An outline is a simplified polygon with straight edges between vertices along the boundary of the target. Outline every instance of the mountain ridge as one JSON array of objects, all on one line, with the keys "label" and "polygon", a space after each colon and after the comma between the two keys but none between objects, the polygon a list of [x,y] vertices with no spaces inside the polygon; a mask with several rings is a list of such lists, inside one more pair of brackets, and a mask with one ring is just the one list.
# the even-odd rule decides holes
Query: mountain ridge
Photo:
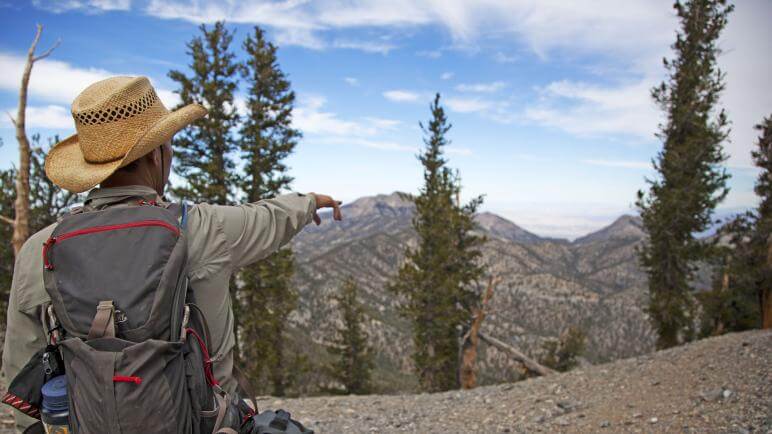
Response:
[{"label": "mountain ridge", "polygon": [[[501,277],[482,330],[538,358],[545,340],[557,338],[567,327],[580,327],[587,335],[587,360],[599,362],[642,354],[654,349],[654,335],[642,306],[646,298],[646,277],[638,264],[636,247],[644,239],[634,217],[622,216],[610,225],[588,235],[579,243],[540,237],[495,214],[481,213],[479,229],[488,238],[481,249],[481,260],[486,273]],[[294,283],[299,295],[299,307],[289,318],[300,348],[313,350],[317,359],[324,360],[324,349],[340,320],[331,300],[344,280],[351,278],[357,283],[368,317],[365,327],[377,355],[376,381],[385,391],[396,392],[415,390],[414,378],[410,374],[412,341],[409,324],[399,313],[399,300],[388,289],[403,261],[406,248],[417,246],[418,239],[411,225],[414,207],[398,193],[361,198],[343,206],[343,222],[308,227],[291,242],[296,258]],[[483,345],[480,351],[481,381],[486,384],[517,380],[521,376],[507,356]]]},{"label": "mountain ridge", "polygon": [[[636,228],[642,227],[640,217],[627,214],[623,214],[607,225],[576,238],[572,241],[566,238],[558,238],[539,235],[524,228],[512,220],[490,211],[482,211],[476,215],[476,221],[488,235],[499,237],[513,241],[527,243],[547,241],[575,244],[609,236],[610,232],[614,231],[630,233],[634,231],[624,227],[629,226]],[[371,196],[364,196],[342,206],[343,216],[343,223],[336,223],[338,228],[349,229],[346,220],[352,218],[360,218],[366,216],[394,217],[401,224],[410,224],[415,205],[404,198],[410,194],[396,191],[388,194],[378,194]],[[325,231],[326,228],[320,227],[319,231]]]}]

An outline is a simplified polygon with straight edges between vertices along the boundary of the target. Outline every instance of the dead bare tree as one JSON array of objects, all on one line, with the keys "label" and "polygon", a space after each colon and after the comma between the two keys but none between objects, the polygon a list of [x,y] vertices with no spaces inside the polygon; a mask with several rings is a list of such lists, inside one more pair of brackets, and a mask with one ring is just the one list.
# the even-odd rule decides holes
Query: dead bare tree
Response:
[{"label": "dead bare tree", "polygon": [[[762,289],[762,304],[761,308],[762,314],[762,329],[772,329],[772,289],[768,286]],[[772,274],[772,233],[768,237],[767,268],[766,272]],[[772,154],[772,148],[770,148],[770,154]],[[772,155],[770,155],[770,160],[772,160]]]},{"label": "dead bare tree", "polygon": [[0,216],[0,220],[13,226],[14,230],[11,241],[14,251],[17,256],[22,246],[30,235],[30,168],[31,150],[25,127],[26,119],[26,111],[28,87],[32,69],[34,63],[49,56],[60,43],[60,39],[50,48],[36,57],[35,52],[44,27],[38,23],[35,36],[29,49],[25,66],[22,76],[19,94],[19,101],[16,118],[7,113],[15,128],[16,138],[19,145],[19,164],[16,182],[16,197],[14,205],[15,215],[13,219],[6,216]]},{"label": "dead bare tree", "polygon": [[486,315],[486,311],[488,303],[493,294],[493,290],[500,280],[500,277],[489,277],[487,287],[482,299],[480,306],[474,310],[472,322],[469,329],[462,339],[460,378],[461,387],[465,389],[471,389],[477,386],[476,362],[477,358],[479,339],[478,335],[482,322]]},{"label": "dead bare tree", "polygon": [[514,347],[486,334],[479,332],[478,334],[480,339],[485,342],[510,355],[511,358],[520,363],[530,372],[543,376],[553,374],[556,372],[555,371],[540,364],[523,353]]}]

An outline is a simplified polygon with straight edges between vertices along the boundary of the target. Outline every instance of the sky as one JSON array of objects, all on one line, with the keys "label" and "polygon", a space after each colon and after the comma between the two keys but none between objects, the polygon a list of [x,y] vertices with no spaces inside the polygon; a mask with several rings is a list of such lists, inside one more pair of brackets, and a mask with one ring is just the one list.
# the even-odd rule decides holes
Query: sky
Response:
[{"label": "sky", "polygon": [[[651,101],[650,89],[666,77],[661,58],[669,55],[678,25],[670,0],[582,1],[536,0],[319,0],[313,1],[108,0],[22,1],[0,0],[0,109],[15,114],[22,68],[37,23],[45,25],[40,52],[62,40],[51,56],[34,64],[27,111],[27,132],[44,138],[75,133],[69,106],[77,94],[93,82],[113,75],[146,75],[168,108],[179,101],[167,71],[187,69],[186,42],[199,33],[198,26],[223,19],[236,31],[233,47],[240,56],[241,42],[255,24],[263,27],[278,48],[279,63],[297,94],[293,123],[304,135],[288,162],[294,190],[327,193],[348,202],[363,196],[399,191],[416,192],[423,179],[416,156],[423,142],[419,122],[429,120],[429,103],[438,91],[452,126],[447,153],[450,166],[460,171],[466,199],[485,194],[483,210],[494,212],[541,236],[576,238],[610,223],[621,214],[634,214],[636,193],[655,174],[650,163],[662,146],[655,134],[663,113]],[[752,188],[757,175],[750,154],[759,134],[752,127],[772,112],[772,26],[772,0],[740,0],[720,41],[719,67],[726,72],[726,89],[720,102],[733,124],[727,144],[730,194],[718,210],[723,216],[758,204]],[[10,168],[18,158],[12,125],[4,113],[0,119],[0,168]],[[243,99],[243,88],[237,96],[237,107]]]}]

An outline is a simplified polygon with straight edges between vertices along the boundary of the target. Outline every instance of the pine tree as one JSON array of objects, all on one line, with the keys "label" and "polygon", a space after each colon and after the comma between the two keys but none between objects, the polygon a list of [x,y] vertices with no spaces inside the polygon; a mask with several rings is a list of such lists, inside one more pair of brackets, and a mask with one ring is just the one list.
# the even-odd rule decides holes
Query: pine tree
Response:
[{"label": "pine tree", "polygon": [[712,290],[697,295],[702,305],[702,335],[707,336],[762,327],[772,327],[772,303],[770,291],[772,290],[772,267],[769,262],[772,228],[772,116],[764,119],[756,128],[762,133],[752,154],[755,165],[761,170],[755,186],[755,191],[760,199],[758,208],[738,216],[722,227],[719,233],[721,237],[728,240],[728,247],[723,247]]},{"label": "pine tree", "polygon": [[748,330],[760,326],[759,292],[761,281],[761,274],[766,261],[764,254],[766,242],[762,242],[760,247],[755,233],[755,216],[752,212],[738,216],[723,226],[718,233],[721,238],[727,240],[726,246],[719,247],[717,263],[712,266],[715,270],[712,289],[696,294],[702,308],[701,323],[701,336],[719,335],[728,332]]},{"label": "pine tree", "polygon": [[[277,195],[289,187],[292,180],[287,173],[287,167],[283,160],[293,152],[301,133],[291,125],[295,94],[290,88],[290,83],[277,62],[277,47],[266,40],[263,30],[255,25],[254,32],[245,39],[243,47],[247,57],[241,71],[243,78],[248,85],[247,116],[241,127],[239,145],[244,162],[244,176],[238,185],[251,202]],[[287,358],[284,332],[290,312],[296,308],[298,296],[291,284],[294,266],[291,248],[285,248],[258,263],[247,267],[241,273],[243,284],[236,299],[243,305],[241,319],[243,341],[250,343],[243,348],[244,359],[251,378],[256,379],[255,383],[261,385],[271,384],[273,396],[282,396],[287,392],[289,365]],[[263,387],[261,393],[269,392]]]},{"label": "pine tree", "polygon": [[[210,30],[203,23],[199,28],[201,35],[193,38],[187,45],[187,54],[191,57],[190,76],[178,70],[169,71],[168,76],[180,86],[175,92],[179,94],[182,105],[197,103],[207,108],[208,114],[176,134],[172,142],[175,152],[174,171],[184,179],[183,184],[171,188],[173,195],[188,201],[203,202],[225,205],[233,202],[236,179],[234,174],[235,164],[232,153],[237,149],[237,140],[232,133],[240,121],[234,102],[234,94],[237,89],[239,65],[230,47],[234,34],[227,29],[224,22],[218,20]],[[241,314],[239,303],[233,302],[235,333],[234,363],[238,363],[240,359],[239,327]],[[236,300],[237,285],[234,277],[229,284],[231,300]]]},{"label": "pine tree", "polygon": [[364,308],[359,300],[359,289],[355,281],[350,278],[344,282],[339,294],[335,297],[342,320],[342,324],[338,329],[332,346],[327,347],[327,351],[336,359],[330,367],[331,376],[337,382],[343,385],[346,394],[366,394],[372,391],[371,377],[374,368],[373,353],[367,342],[368,337],[363,327],[365,320]]},{"label": "pine tree", "polygon": [[[13,247],[11,241],[13,234],[13,226],[4,224],[0,225],[0,327],[5,328],[6,320],[7,305],[11,286],[15,259]],[[0,170],[0,215],[13,215],[16,194],[15,187],[16,172],[13,168],[12,169]]]},{"label": "pine tree", "polygon": [[[82,196],[61,189],[51,182],[45,174],[44,164],[46,153],[41,146],[41,136],[35,133],[32,137],[32,143],[30,155],[30,230],[33,234],[38,231],[53,223],[71,206],[82,199]],[[13,234],[13,228],[9,225],[0,225],[0,327],[5,327],[6,321],[7,304],[12,281],[14,262],[14,252],[10,241]],[[13,213],[16,192],[14,185],[16,177],[16,170],[12,168],[0,171],[0,215],[8,215]],[[49,147],[58,142],[60,138],[56,136],[49,139]]]},{"label": "pine tree", "polygon": [[412,223],[419,239],[418,249],[407,248],[406,259],[390,289],[403,298],[402,313],[412,322],[414,348],[413,359],[420,386],[424,391],[441,391],[458,387],[460,330],[467,326],[472,314],[472,307],[481,299],[470,284],[482,275],[482,270],[477,261],[480,254],[478,248],[483,239],[473,234],[475,212],[483,199],[479,197],[462,206],[458,201],[460,190],[460,177],[448,167],[442,149],[449,143],[446,136],[451,127],[440,104],[440,96],[438,93],[430,107],[432,116],[427,126],[423,125],[425,149],[418,157],[424,168],[424,183],[414,201],[417,210]]},{"label": "pine tree", "polygon": [[756,214],[754,240],[755,250],[760,257],[766,259],[766,263],[760,267],[760,281],[757,289],[761,316],[761,327],[767,329],[772,328],[772,115],[764,119],[762,123],[755,127],[762,133],[757,142],[757,148],[752,154],[755,164],[761,170],[755,186],[755,193],[761,198]]},{"label": "pine tree", "polygon": [[232,154],[238,146],[233,134],[239,120],[234,101],[234,93],[237,88],[239,66],[230,47],[233,35],[220,20],[210,30],[204,25],[200,26],[201,35],[193,38],[187,45],[191,61],[191,76],[174,69],[167,75],[180,86],[176,92],[180,95],[182,105],[198,103],[207,108],[209,114],[177,134],[173,141],[176,159],[175,172],[185,180],[184,184],[173,189],[174,195],[196,202],[208,202],[218,204],[227,204],[233,202],[235,165]]},{"label": "pine tree", "polygon": [[559,339],[548,339],[543,343],[542,348],[545,353],[541,358],[540,363],[548,367],[561,372],[566,372],[576,367],[579,363],[578,358],[583,355],[586,348],[586,336],[582,329],[575,326],[567,328],[560,336]]},{"label": "pine tree", "polygon": [[716,59],[720,52],[717,41],[733,7],[724,0],[688,0],[674,4],[681,26],[674,44],[675,59],[663,61],[669,75],[668,79],[652,90],[652,96],[667,116],[658,136],[664,143],[664,148],[653,162],[659,176],[646,181],[651,185],[648,194],[639,190],[637,203],[649,240],[640,251],[641,262],[648,274],[649,298],[647,310],[658,336],[657,345],[661,348],[671,347],[693,336],[694,304],[690,286],[697,261],[709,259],[711,246],[697,238],[697,234],[706,230],[713,224],[713,211],[727,194],[726,182],[729,176],[722,165],[726,158],[721,144],[727,137],[727,118],[723,109],[716,112],[719,96],[724,87],[724,74],[717,68]]}]

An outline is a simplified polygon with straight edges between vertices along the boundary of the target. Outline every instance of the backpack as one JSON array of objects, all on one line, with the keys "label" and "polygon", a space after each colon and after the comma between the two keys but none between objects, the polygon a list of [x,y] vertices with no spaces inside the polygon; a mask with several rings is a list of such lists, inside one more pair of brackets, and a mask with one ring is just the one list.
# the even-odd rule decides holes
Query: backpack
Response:
[{"label": "backpack", "polygon": [[52,343],[56,345],[67,381],[70,427],[74,433],[213,433],[223,428],[230,400],[212,374],[212,363],[209,357],[209,336],[204,317],[196,306],[188,283],[186,269],[187,247],[185,229],[187,210],[186,205],[162,205],[142,200],[137,203],[101,209],[80,209],[63,218],[43,247],[45,288],[51,299]]}]

